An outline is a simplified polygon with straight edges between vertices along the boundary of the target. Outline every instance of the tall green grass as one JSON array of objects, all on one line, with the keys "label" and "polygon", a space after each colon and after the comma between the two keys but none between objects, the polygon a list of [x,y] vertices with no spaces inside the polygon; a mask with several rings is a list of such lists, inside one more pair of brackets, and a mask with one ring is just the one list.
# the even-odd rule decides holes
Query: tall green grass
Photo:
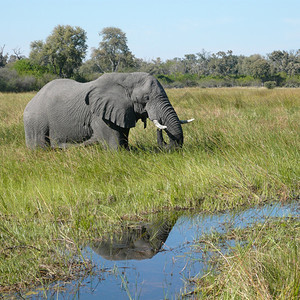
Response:
[{"label": "tall green grass", "polygon": [[76,252],[81,242],[101,234],[109,229],[108,224],[127,220],[145,218],[147,213],[176,208],[194,208],[211,211],[228,209],[243,205],[252,205],[270,200],[285,200],[299,196],[299,119],[300,89],[178,89],[166,91],[181,120],[194,117],[194,122],[184,126],[185,143],[182,150],[170,153],[160,151],[156,144],[156,131],[154,125],[149,123],[146,130],[141,123],[129,133],[132,150],[115,152],[104,150],[99,146],[76,147],[65,150],[30,151],[25,145],[22,116],[26,103],[33,97],[34,93],[14,94],[0,94],[0,153],[1,157],[0,180],[0,289],[14,284],[23,285],[44,280],[59,269],[67,268],[70,261],[61,252],[61,246]]},{"label": "tall green grass", "polygon": [[[251,227],[244,229],[236,229],[218,237],[206,237],[208,248],[218,253],[215,259],[216,267],[205,275],[200,279],[195,279],[196,287],[194,292],[206,299],[299,299],[300,293],[300,221],[296,219],[289,218],[281,220],[273,220]],[[220,255],[221,252],[219,240],[223,243],[232,239],[237,240],[237,245],[231,249],[229,253]]]}]

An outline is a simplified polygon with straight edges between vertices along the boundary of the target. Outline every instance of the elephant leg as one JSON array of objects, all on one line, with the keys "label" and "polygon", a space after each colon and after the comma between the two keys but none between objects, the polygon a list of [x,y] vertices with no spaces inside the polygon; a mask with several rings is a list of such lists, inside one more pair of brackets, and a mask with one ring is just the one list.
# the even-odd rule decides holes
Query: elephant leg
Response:
[{"label": "elephant leg", "polygon": [[100,143],[106,148],[110,148],[116,150],[121,147],[129,150],[128,144],[129,128],[122,128],[117,126],[108,120],[97,119],[92,121],[91,125],[93,132],[93,136],[82,144],[86,146],[96,143]]},{"label": "elephant leg", "polygon": [[31,122],[25,122],[25,139],[27,147],[31,149],[42,148],[44,148],[49,147],[50,143],[49,134],[49,130],[48,126],[39,126],[42,124],[36,124],[36,122],[32,122],[32,120],[29,121]]},{"label": "elephant leg", "polygon": [[41,132],[37,132],[39,133],[33,132],[35,133],[26,133],[25,135],[26,143],[27,147],[31,149],[42,148],[46,148],[50,146],[50,141],[47,133]]}]

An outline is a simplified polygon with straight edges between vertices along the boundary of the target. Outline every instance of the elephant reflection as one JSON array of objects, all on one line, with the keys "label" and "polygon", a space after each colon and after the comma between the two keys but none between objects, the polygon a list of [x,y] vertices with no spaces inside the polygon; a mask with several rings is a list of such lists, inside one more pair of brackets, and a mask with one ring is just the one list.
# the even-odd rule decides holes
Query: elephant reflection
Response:
[{"label": "elephant reflection", "polygon": [[178,218],[170,220],[165,220],[153,223],[140,224],[133,226],[129,226],[109,237],[100,239],[102,241],[94,242],[92,246],[93,251],[108,260],[137,260],[150,259],[160,251],[175,223]]}]

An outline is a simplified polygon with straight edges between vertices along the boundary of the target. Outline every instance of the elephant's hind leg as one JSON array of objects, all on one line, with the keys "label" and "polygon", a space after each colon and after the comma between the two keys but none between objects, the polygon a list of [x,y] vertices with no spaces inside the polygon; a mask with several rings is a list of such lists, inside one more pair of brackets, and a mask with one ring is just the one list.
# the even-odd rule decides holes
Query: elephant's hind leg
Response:
[{"label": "elephant's hind leg", "polygon": [[27,147],[31,149],[41,148],[45,148],[50,146],[49,131],[48,127],[34,128],[27,126],[25,126],[25,138]]}]

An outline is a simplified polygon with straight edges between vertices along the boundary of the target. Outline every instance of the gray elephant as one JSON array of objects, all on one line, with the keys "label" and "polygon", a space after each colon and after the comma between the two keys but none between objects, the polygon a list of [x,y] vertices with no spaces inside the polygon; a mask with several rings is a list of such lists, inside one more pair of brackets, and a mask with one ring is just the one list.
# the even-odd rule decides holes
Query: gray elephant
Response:
[{"label": "gray elephant", "polygon": [[[181,124],[192,120],[180,121],[163,88],[154,77],[146,73],[111,73],[105,74],[93,81],[86,83],[81,83],[68,79],[59,79],[52,81],[43,87],[27,105],[24,112],[24,121],[26,145],[32,149],[39,147],[65,148],[74,143],[85,145],[100,143],[113,149],[124,147],[128,149],[128,137],[130,128],[134,127],[139,119],[143,120],[145,128],[147,117],[158,127],[157,140],[160,146],[168,148],[181,147],[183,143],[183,133]],[[166,132],[170,140],[169,145],[165,143],[162,136],[162,129]]]}]

